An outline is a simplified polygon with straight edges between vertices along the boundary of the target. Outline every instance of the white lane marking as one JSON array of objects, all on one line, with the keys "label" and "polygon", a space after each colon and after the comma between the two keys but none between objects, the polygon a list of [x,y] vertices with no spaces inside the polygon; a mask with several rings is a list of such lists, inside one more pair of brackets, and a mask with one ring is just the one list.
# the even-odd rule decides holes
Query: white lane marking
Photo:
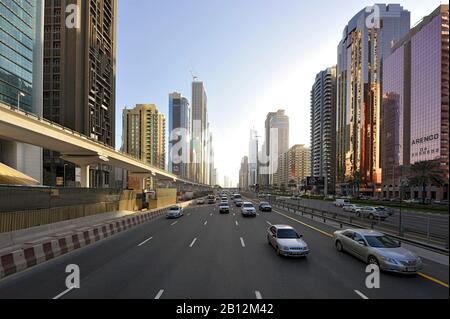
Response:
[{"label": "white lane marking", "polygon": [[206,226],[208,222],[209,221],[205,221],[204,226]]},{"label": "white lane marking", "polygon": [[177,224],[179,222],[177,221],[174,222],[170,225],[173,226]]},{"label": "white lane marking", "polygon": [[239,225],[238,221],[235,221],[236,226],[240,226]]},{"label": "white lane marking", "polygon": [[155,300],[160,299],[164,292],[164,290],[160,290],[156,296],[155,295]]},{"label": "white lane marking", "polygon": [[53,298],[53,300],[56,300],[61,298],[70,292],[75,289],[75,287],[71,287],[60,294]]},{"label": "white lane marking", "polygon": [[196,242],[197,240],[197,238],[195,238],[192,242],[189,247],[192,248]]},{"label": "white lane marking", "polygon": [[356,294],[358,294],[362,299],[366,300],[370,299],[358,290],[354,290]]},{"label": "white lane marking", "polygon": [[257,216],[260,216],[259,212],[258,214],[257,212]]},{"label": "white lane marking", "polygon": [[241,237],[240,239],[242,247],[245,248],[246,247],[245,244],[244,239]]},{"label": "white lane marking", "polygon": [[154,238],[152,237],[151,237],[147,239],[137,246],[139,247],[143,246],[145,244]]},{"label": "white lane marking", "polygon": [[210,213],[210,216],[213,216],[213,213]]},{"label": "white lane marking", "polygon": [[256,298],[259,300],[263,299],[262,298],[262,296],[260,292],[259,291],[255,291]]},{"label": "white lane marking", "polygon": [[191,213],[188,213],[187,216],[191,216]]},{"label": "white lane marking", "polygon": [[270,226],[272,226],[272,224],[268,221],[265,222]]},{"label": "white lane marking", "polygon": [[234,214],[233,212],[233,216],[236,216],[235,212]]}]

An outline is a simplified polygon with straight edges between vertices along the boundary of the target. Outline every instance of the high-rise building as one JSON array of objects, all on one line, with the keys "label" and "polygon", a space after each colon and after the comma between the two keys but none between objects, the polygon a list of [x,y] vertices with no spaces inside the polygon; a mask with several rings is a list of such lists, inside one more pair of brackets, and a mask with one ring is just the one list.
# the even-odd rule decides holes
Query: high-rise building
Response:
[{"label": "high-rise building", "polygon": [[343,37],[338,47],[337,80],[337,148],[336,152],[337,160],[336,172],[338,192],[342,194],[351,193],[350,183],[356,178],[361,178],[361,186],[360,193],[370,195],[381,195],[381,168],[380,157],[382,145],[380,143],[380,115],[382,84],[382,59],[389,55],[392,44],[400,40],[409,32],[410,24],[410,12],[397,4],[378,4],[372,7],[367,7],[354,16],[345,28],[343,33]]},{"label": "high-rise building", "polygon": [[[165,153],[166,139],[166,120],[164,115],[158,111],[157,107],[153,104],[139,104],[133,109],[124,109],[123,114],[123,151],[135,158],[162,169],[165,169],[166,151]],[[151,179],[147,179],[146,189],[150,189],[154,187]]]},{"label": "high-rise building", "polygon": [[288,189],[292,187],[299,187],[311,173],[311,152],[309,148],[304,145],[295,145],[286,152],[279,156],[278,170],[274,175],[274,185],[281,189]]},{"label": "high-rise building", "polygon": [[190,176],[193,181],[206,184],[208,179],[207,172],[207,161],[208,123],[207,96],[205,90],[204,83],[200,81],[193,81],[192,86],[192,123],[191,128],[192,132],[191,160],[191,169]]},{"label": "high-rise building", "polygon": [[[117,0],[97,0],[93,1],[77,0],[45,0],[44,51],[44,117],[104,144],[115,147],[115,98],[116,56],[116,36]],[[63,185],[70,185],[75,183],[75,166],[60,159],[60,154],[48,150],[44,151],[44,182],[48,185],[61,185],[59,181],[64,178]],[[90,179],[92,187],[106,187],[112,184],[113,175],[112,167],[105,165],[91,166]],[[72,8],[78,8],[78,24],[68,24]]]},{"label": "high-rise building", "polygon": [[311,172],[314,177],[322,177],[326,180],[328,185],[327,190],[334,192],[335,167],[336,157],[335,149],[336,143],[336,67],[331,67],[317,74],[311,93]]},{"label": "high-rise building", "polygon": [[[174,92],[169,95],[169,161],[168,166],[170,172],[182,178],[187,179],[189,178],[190,148],[190,137],[191,119],[189,101],[179,93]],[[172,150],[176,151],[177,159],[172,158]],[[176,145],[175,149],[172,148]]]},{"label": "high-rise building", "polygon": [[279,110],[276,112],[272,112],[268,114],[265,124],[266,136],[266,149],[267,159],[269,160],[268,167],[268,174],[265,174],[265,184],[266,186],[274,184],[273,176],[277,170],[279,156],[288,151],[289,149],[289,117],[286,115],[284,110]]},{"label": "high-rise building", "polygon": [[428,199],[448,200],[449,158],[449,19],[449,5],[441,5],[412,29],[407,36],[397,43],[392,49],[392,54],[384,59],[383,72],[382,133],[383,154],[382,158],[383,180],[383,196],[389,198],[400,198],[400,192],[404,191],[401,197],[412,198],[422,197],[422,190],[416,189],[401,189],[407,177],[405,168],[420,161],[438,161],[441,165],[442,172],[447,184],[442,187],[430,186],[427,190]]},{"label": "high-rise building", "polygon": [[[5,104],[42,117],[42,91],[43,17],[44,11],[43,2],[39,0],[21,1],[15,0],[0,1],[0,78],[0,103]],[[41,183],[43,179],[42,164],[42,149],[29,145],[12,141],[0,140],[0,162],[29,176]]]},{"label": "high-rise building", "polygon": [[249,151],[249,178],[248,176],[250,186],[255,186],[259,183],[258,178],[258,166],[259,158],[258,153],[259,149],[258,134],[256,130],[252,129],[250,132]]},{"label": "high-rise building", "polygon": [[209,169],[208,176],[209,174],[208,180],[208,184],[214,186],[215,184],[214,178],[215,160],[215,150],[213,144],[213,135],[211,131],[209,131],[209,137],[208,150],[209,156],[208,165]]},{"label": "high-rise building", "polygon": [[242,190],[248,190],[249,186],[249,182],[248,178],[249,174],[248,175],[249,164],[248,157],[246,156],[242,159],[241,164],[241,165],[239,173],[239,186],[241,189]]}]

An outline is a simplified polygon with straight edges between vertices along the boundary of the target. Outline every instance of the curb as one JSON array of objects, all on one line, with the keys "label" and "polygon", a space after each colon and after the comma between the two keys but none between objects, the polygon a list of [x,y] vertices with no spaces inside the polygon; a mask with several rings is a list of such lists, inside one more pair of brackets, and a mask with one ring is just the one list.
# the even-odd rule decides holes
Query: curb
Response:
[{"label": "curb", "polygon": [[137,215],[120,218],[116,220],[112,220],[96,225],[75,230],[71,232],[47,238],[38,244],[26,243],[22,248],[4,255],[0,256],[0,279],[2,279],[48,261],[95,243],[130,229],[166,214],[169,208],[162,209]]}]

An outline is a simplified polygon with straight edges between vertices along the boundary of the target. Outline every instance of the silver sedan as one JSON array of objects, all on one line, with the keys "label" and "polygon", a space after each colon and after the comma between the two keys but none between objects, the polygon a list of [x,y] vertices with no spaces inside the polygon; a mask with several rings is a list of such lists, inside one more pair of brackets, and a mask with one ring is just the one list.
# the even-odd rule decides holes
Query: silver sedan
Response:
[{"label": "silver sedan", "polygon": [[334,234],[334,241],[336,249],[341,252],[345,251],[369,264],[374,264],[379,266],[381,270],[392,272],[408,274],[415,274],[421,270],[423,266],[421,258],[414,253],[402,247],[401,243],[377,231],[361,229],[347,229],[349,230],[337,231]]},{"label": "silver sedan", "polygon": [[305,241],[301,238],[304,236],[299,235],[293,227],[282,225],[273,225],[268,229],[267,234],[267,239],[269,244],[276,249],[277,255],[281,256],[298,257],[307,257],[309,253],[309,248]]}]

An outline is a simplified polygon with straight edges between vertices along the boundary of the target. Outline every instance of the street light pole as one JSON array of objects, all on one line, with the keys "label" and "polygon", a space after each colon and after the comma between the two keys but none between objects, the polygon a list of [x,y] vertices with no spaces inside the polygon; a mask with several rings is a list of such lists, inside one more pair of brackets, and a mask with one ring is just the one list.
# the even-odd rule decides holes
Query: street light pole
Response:
[{"label": "street light pole", "polygon": [[25,94],[23,92],[19,91],[17,95],[17,109],[20,110],[20,97],[25,97]]}]

